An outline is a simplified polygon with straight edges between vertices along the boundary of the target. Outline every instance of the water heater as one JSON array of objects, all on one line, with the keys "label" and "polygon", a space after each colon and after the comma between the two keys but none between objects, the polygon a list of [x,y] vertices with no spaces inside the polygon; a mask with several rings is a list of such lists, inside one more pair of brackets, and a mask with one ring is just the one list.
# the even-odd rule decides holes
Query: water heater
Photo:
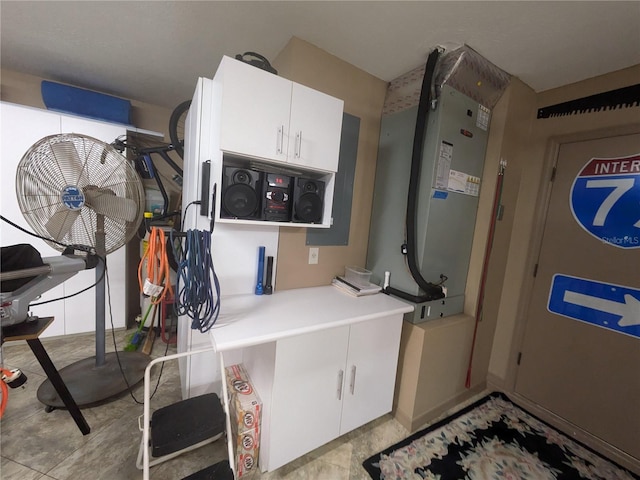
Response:
[{"label": "water heater", "polygon": [[387,272],[391,289],[414,303],[416,307],[410,322],[417,323],[462,312],[464,305],[464,295],[484,165],[491,111],[486,105],[462,92],[460,86],[445,84],[438,85],[437,101],[430,102],[421,155],[415,207],[415,237],[413,243],[415,261],[424,280],[443,289],[443,298],[433,295],[424,302],[424,290],[417,283],[408,265],[407,212],[409,183],[414,172],[412,162],[418,112],[418,105],[385,114],[382,118],[367,261],[367,268],[372,271],[372,282],[383,284]]}]

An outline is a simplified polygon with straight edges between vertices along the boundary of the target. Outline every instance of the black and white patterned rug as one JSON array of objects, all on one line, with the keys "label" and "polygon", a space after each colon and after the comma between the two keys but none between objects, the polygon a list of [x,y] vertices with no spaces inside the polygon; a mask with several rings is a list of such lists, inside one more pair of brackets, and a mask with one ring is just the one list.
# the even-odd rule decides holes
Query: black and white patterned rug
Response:
[{"label": "black and white patterned rug", "polygon": [[530,480],[640,480],[637,476],[548,425],[514,404],[503,393],[492,393],[442,421],[419,432],[373,456],[363,462],[363,466],[374,480],[422,480]]}]

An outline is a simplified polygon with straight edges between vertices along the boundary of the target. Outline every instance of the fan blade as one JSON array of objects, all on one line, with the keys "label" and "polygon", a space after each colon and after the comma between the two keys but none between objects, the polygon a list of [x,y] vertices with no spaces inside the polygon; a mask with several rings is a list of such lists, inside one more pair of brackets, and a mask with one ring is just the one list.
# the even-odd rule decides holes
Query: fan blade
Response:
[{"label": "fan blade", "polygon": [[51,148],[64,176],[66,181],[71,185],[84,186],[88,184],[88,178],[82,162],[74,143],[69,141],[64,141],[50,144]]},{"label": "fan blade", "polygon": [[70,210],[65,207],[61,207],[57,212],[52,215],[50,219],[46,222],[45,227],[48,232],[54,240],[61,242],[63,239],[71,229],[75,221],[78,217],[80,213],[80,210]]},{"label": "fan blade", "polygon": [[117,197],[111,190],[99,189],[87,189],[85,192],[87,202],[95,212],[106,217],[132,222],[136,219],[138,212],[138,208],[136,202],[127,198]]}]

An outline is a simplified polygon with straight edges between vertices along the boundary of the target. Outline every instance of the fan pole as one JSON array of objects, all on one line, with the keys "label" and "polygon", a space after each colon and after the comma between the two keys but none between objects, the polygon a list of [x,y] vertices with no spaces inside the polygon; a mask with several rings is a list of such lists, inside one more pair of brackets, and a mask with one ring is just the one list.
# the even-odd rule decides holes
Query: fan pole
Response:
[{"label": "fan pole", "polygon": [[106,237],[104,227],[104,215],[97,215],[96,247],[96,251],[102,259],[96,267],[96,302],[95,306],[96,310],[96,322],[95,349],[96,353],[95,360],[96,367],[104,366],[106,361],[105,344],[105,283],[106,259]]},{"label": "fan pole", "polygon": [[[57,242],[73,245],[78,244],[91,245],[100,260],[95,268],[95,355],[73,363],[58,371],[78,407],[93,405],[115,398],[143,380],[145,369],[151,357],[143,352],[119,352],[114,340],[115,351],[106,353],[106,306],[111,310],[107,277],[106,255],[127,243],[142,219],[141,206],[144,202],[143,186],[133,166],[112,146],[91,137],[73,134],[47,136],[35,144],[21,160],[16,177],[16,191],[22,213],[35,230]],[[45,380],[38,389],[37,398],[49,408],[64,408],[64,404],[49,380]]]},{"label": "fan pole", "polygon": [[[151,357],[141,352],[113,352],[107,355],[105,351],[106,343],[105,321],[106,291],[106,250],[105,217],[99,214],[97,217],[95,239],[94,245],[96,252],[102,259],[96,267],[95,309],[95,345],[96,355],[74,363],[63,368],[59,372],[76,403],[80,407],[92,405],[114,399],[134,385],[142,381],[145,369]],[[65,406],[49,380],[45,380],[39,387],[37,395],[39,400],[50,408],[61,408]]]}]

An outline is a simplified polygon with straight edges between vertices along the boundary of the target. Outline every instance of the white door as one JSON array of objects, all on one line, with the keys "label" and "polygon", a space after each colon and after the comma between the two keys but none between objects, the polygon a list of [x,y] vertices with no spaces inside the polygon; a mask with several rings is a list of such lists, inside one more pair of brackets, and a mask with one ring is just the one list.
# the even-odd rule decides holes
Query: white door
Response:
[{"label": "white door", "polygon": [[220,130],[220,149],[226,152],[230,152],[252,157],[268,159],[282,162],[286,161],[287,153],[291,95],[291,82],[260,69],[233,59],[225,58],[214,80],[218,85],[216,95],[221,95],[222,111]]},{"label": "white door", "polygon": [[640,158],[628,157],[640,154],[640,133],[564,144],[560,148],[530,305],[516,386],[517,392],[570,422],[635,457],[640,458],[640,337]]},{"label": "white door", "polygon": [[402,317],[398,315],[393,317],[386,317],[352,325],[350,330],[348,356],[346,367],[344,402],[342,413],[340,434],[344,434],[362,425],[391,411],[394,391],[402,325]]},{"label": "white door", "polygon": [[289,137],[289,163],[328,171],[337,171],[338,165],[341,131],[342,129],[343,101],[302,85],[294,83],[293,87],[291,105],[291,119]]},{"label": "white door", "polygon": [[276,349],[275,375],[271,400],[270,443],[270,453],[267,468],[271,471],[339,436],[340,426],[340,418],[344,393],[343,384],[349,330],[346,326],[279,340]]},{"label": "white door", "polygon": [[[0,107],[1,128],[0,141],[1,160],[0,191],[0,211],[4,217],[29,231],[33,231],[23,216],[18,206],[15,186],[17,165],[31,146],[44,137],[60,133],[60,114],[10,104],[2,103]],[[39,252],[42,257],[59,256],[59,252],[44,242],[25,233],[4,222],[0,222],[0,245],[7,246],[21,243],[32,244]],[[31,308],[32,313],[41,317],[53,316],[55,320],[44,333],[42,337],[64,335],[65,313],[63,300]],[[37,303],[64,297],[63,284],[44,293]]]}]

